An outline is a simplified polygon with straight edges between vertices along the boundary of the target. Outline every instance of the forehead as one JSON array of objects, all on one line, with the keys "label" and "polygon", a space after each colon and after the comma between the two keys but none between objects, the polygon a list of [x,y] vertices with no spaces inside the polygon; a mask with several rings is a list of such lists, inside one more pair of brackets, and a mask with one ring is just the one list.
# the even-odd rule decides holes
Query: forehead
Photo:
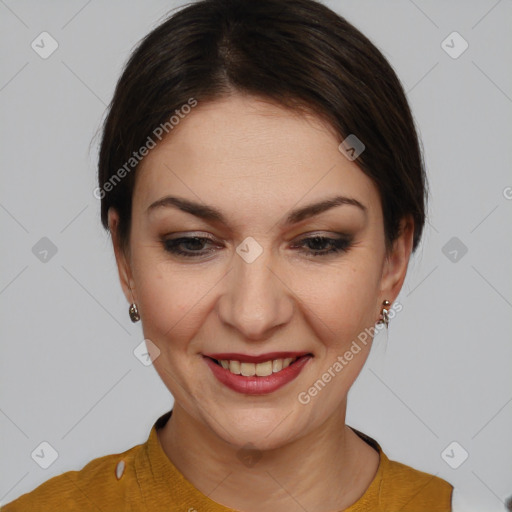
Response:
[{"label": "forehead", "polygon": [[340,142],[333,129],[319,118],[294,111],[251,96],[234,95],[224,99],[198,105],[176,125],[167,137],[143,159],[138,169],[134,197],[134,206],[144,208],[166,194],[178,195],[216,205],[230,215],[230,204],[239,216],[274,214],[276,208],[288,207],[321,199],[336,193],[356,198],[371,210],[380,207],[377,188],[354,162],[347,159],[338,149]]}]

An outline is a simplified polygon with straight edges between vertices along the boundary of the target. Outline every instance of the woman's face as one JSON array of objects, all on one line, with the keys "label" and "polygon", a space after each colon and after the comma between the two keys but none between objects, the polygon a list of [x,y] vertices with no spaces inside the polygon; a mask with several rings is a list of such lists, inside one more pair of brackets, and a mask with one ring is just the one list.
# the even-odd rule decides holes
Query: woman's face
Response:
[{"label": "woman's face", "polygon": [[[130,247],[126,257],[115,244],[122,286],[129,302],[135,301],[140,312],[144,334],[161,352],[152,363],[177,402],[195,419],[229,443],[242,446],[249,442],[261,449],[273,448],[305,435],[336,415],[344,412],[347,392],[362,368],[370,350],[371,337],[365,345],[357,337],[375,325],[384,299],[394,301],[403,283],[412,243],[412,232],[398,240],[393,256],[386,260],[382,209],[378,192],[372,181],[338,149],[340,141],[318,118],[306,117],[252,97],[235,95],[227,99],[199,105],[173,129],[169,137],[147,155],[139,167],[134,191]],[[331,200],[340,195],[351,200],[332,207],[303,210],[307,206]],[[227,370],[205,356],[220,355],[229,360],[239,359],[246,364],[229,363]],[[308,354],[280,372],[280,359]],[[257,366],[248,362],[249,356],[261,356],[268,362]],[[349,360],[344,356],[356,340],[360,349]],[[161,201],[169,195],[195,207],[178,207],[176,200]],[[115,233],[117,214],[110,210],[110,225]],[[258,370],[260,376],[236,375],[239,366],[246,375]],[[319,378],[323,383],[311,391]]]}]

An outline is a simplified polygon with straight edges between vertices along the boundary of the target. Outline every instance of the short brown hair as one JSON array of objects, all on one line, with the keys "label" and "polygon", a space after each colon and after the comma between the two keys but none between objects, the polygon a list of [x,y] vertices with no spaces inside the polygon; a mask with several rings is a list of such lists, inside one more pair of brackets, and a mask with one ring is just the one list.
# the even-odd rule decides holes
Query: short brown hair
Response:
[{"label": "short brown hair", "polygon": [[414,221],[413,251],[417,249],[424,226],[427,201],[427,185],[422,154],[412,115],[402,86],[391,66],[374,44],[350,23],[324,5],[314,0],[199,0],[180,9],[149,33],[132,53],[119,80],[103,127],[98,171],[102,224],[108,229],[108,209],[113,206],[120,215],[119,235],[122,245],[128,244],[136,164],[131,172],[119,172],[158,127],[169,121],[170,116],[193,98],[199,102],[215,100],[239,91],[268,99],[282,106],[310,112],[328,121],[342,140],[352,133],[364,143],[365,149],[356,162],[362,171],[373,180],[379,192],[383,211],[386,248],[398,237],[401,219],[410,214]]}]

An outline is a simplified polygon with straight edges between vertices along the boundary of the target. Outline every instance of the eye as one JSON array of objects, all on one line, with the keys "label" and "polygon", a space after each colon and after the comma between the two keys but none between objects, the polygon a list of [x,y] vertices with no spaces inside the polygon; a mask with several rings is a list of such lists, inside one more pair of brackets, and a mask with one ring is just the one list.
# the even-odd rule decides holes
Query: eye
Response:
[{"label": "eye", "polygon": [[[202,257],[215,251],[211,249],[207,251],[201,250],[206,243],[214,243],[211,239],[204,237],[181,237],[179,238],[162,240],[163,245],[165,250],[173,254],[186,257]],[[182,247],[185,247],[184,251]]]},{"label": "eye", "polygon": [[[306,237],[292,245],[292,248],[300,248],[300,252],[303,252],[310,256],[319,257],[330,255],[334,255],[348,250],[352,242],[352,238],[346,235],[334,238],[324,236],[316,235],[314,236]],[[211,239],[207,237],[180,237],[172,239],[163,239],[162,243],[165,250],[170,253],[181,257],[190,258],[197,258],[206,256],[216,251],[216,249],[212,248],[205,250],[205,246],[211,245],[220,246]]]},{"label": "eye", "polygon": [[334,238],[317,235],[304,238],[293,246],[296,247],[302,247],[307,246],[311,249],[305,252],[315,257],[319,257],[329,255],[331,255],[342,252],[346,252],[352,243],[352,239],[346,236]]}]

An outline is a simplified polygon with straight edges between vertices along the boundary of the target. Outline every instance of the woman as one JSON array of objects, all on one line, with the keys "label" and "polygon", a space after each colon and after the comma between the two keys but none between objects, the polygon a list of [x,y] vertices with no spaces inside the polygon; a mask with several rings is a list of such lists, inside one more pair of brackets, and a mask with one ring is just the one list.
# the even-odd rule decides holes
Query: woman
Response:
[{"label": "woman", "polygon": [[100,154],[98,196],[103,224],[111,233],[122,288],[128,301],[131,320],[141,321],[150,359],[175,400],[173,409],[156,421],[146,442],[121,453],[94,459],[80,471],[57,476],[6,506],[3,510],[64,510],[313,511],[449,511],[453,487],[448,482],[388,459],[377,441],[345,424],[347,394],[368,357],[376,327],[385,329],[400,304],[394,304],[405,278],[410,255],[419,245],[425,220],[426,180],[416,130],[400,81],[378,49],[347,21],[314,0],[202,0],[180,10],[148,35],[132,55],[118,83],[104,128]]}]

